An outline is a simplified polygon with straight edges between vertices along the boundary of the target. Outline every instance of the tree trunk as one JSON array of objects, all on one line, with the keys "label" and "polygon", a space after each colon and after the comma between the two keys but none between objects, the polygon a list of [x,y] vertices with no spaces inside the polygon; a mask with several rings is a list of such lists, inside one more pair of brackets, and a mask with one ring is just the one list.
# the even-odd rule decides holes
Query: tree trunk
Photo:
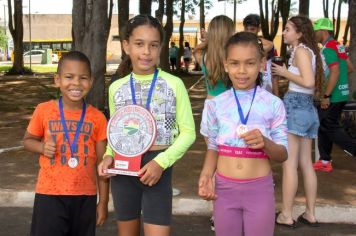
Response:
[{"label": "tree trunk", "polygon": [[346,25],[344,31],[343,41],[343,45],[346,45],[348,41],[348,36],[350,29],[350,21],[351,17],[350,13],[350,9],[349,7],[348,14]]},{"label": "tree trunk", "polygon": [[125,76],[131,72],[131,67],[126,64],[130,64],[128,60],[127,56],[123,48],[123,40],[125,40],[126,36],[126,29],[127,23],[129,19],[129,0],[118,0],[118,10],[119,14],[118,19],[119,35],[120,39],[121,55],[121,60],[115,74],[116,78],[112,78],[111,82],[113,82],[113,79],[121,78]]},{"label": "tree trunk", "polygon": [[[291,2],[291,0],[279,0],[279,8],[281,13],[282,21],[282,29],[284,29],[289,17],[290,8]],[[282,52],[280,54],[285,57],[286,55],[286,46],[283,40],[282,39],[281,47],[280,51]]]},{"label": "tree trunk", "polygon": [[106,61],[107,41],[110,28],[112,8],[112,0],[111,1],[109,16],[108,15],[108,1],[79,0],[73,1],[72,18],[73,39],[75,47],[74,49],[82,52],[87,55],[91,62],[92,77],[94,79],[92,88],[87,97],[87,102],[104,111],[105,91],[105,83]]},{"label": "tree trunk", "polygon": [[204,28],[205,30],[205,3],[204,5],[205,1],[206,0],[200,0],[200,29]]},{"label": "tree trunk", "polygon": [[[351,17],[350,20],[350,51],[349,49],[350,54],[350,58],[353,65],[356,66],[356,17]],[[356,72],[352,72],[349,79],[350,85],[350,93],[352,97],[353,100],[356,100]],[[356,15],[356,0],[350,0],[349,2],[349,6],[350,16]]]},{"label": "tree trunk", "polygon": [[330,18],[328,17],[329,5],[329,0],[323,0],[323,11],[325,19],[326,18]]},{"label": "tree trunk", "polygon": [[140,0],[139,3],[139,10],[140,14],[144,14],[151,15],[152,4],[152,0]]},{"label": "tree trunk", "polygon": [[310,1],[308,0],[299,0],[299,15],[303,15],[307,17],[309,17],[309,7]]},{"label": "tree trunk", "polygon": [[173,29],[173,1],[175,0],[167,0],[166,3],[166,13],[167,19],[166,23],[164,27],[165,36],[164,41],[162,44],[161,54],[160,59],[160,65],[163,70],[169,71],[170,67],[169,62],[169,45],[170,39],[172,35]]},{"label": "tree trunk", "polygon": [[341,6],[343,2],[344,1],[340,0],[338,2],[337,13],[336,20],[335,18],[336,0],[334,0],[333,13],[333,17],[334,33],[334,38],[337,39],[338,39],[340,30],[341,18]]},{"label": "tree trunk", "polygon": [[163,23],[163,18],[165,5],[165,1],[163,0],[159,0],[159,6],[155,13],[155,17],[161,22],[162,25]]},{"label": "tree trunk", "polygon": [[[124,40],[125,36],[125,30],[127,23],[129,19],[129,0],[118,0],[118,10],[119,14],[118,19],[119,32],[120,42],[121,42]],[[123,49],[122,50],[123,52]]]},{"label": "tree trunk", "polygon": [[181,58],[183,54],[184,50],[184,34],[183,29],[184,31],[185,17],[185,6],[186,0],[182,0],[181,3],[180,21],[179,30],[179,49],[177,59],[177,68],[180,69],[181,67]]},{"label": "tree trunk", "polygon": [[277,33],[279,25],[279,9],[278,4],[276,5],[274,0],[271,1],[271,10],[272,8],[270,24],[269,26],[269,10],[268,1],[266,0],[265,1],[259,0],[259,8],[260,12],[261,26],[263,37],[269,40],[273,41]]},{"label": "tree trunk", "polygon": [[233,15],[233,20],[235,31],[236,29],[236,10],[237,2],[236,1],[238,0],[234,0],[234,7],[233,12],[234,10]]},{"label": "tree trunk", "polygon": [[8,5],[9,23],[8,21],[9,30],[12,36],[14,45],[14,59],[12,68],[10,69],[9,73],[14,74],[22,74],[25,72],[23,58],[23,23],[22,0],[14,0],[14,16],[12,16],[12,7],[11,0],[8,0]]}]

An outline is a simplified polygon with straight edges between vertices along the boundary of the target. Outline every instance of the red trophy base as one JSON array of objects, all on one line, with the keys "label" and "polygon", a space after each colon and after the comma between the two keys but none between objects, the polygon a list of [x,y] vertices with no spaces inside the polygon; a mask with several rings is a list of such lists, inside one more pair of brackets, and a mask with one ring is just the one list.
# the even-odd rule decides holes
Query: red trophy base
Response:
[{"label": "red trophy base", "polygon": [[107,173],[124,175],[133,176],[139,176],[138,172],[141,168],[141,163],[142,155],[131,157],[125,157],[115,153],[114,162],[114,168],[109,169],[108,168]]}]

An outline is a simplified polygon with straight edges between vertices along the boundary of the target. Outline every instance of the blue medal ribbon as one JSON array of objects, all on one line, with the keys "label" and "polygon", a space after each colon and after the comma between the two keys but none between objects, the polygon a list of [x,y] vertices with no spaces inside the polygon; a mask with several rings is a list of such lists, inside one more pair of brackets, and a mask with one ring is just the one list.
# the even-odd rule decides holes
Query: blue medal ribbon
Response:
[{"label": "blue medal ribbon", "polygon": [[77,127],[74,138],[72,144],[70,141],[68,129],[66,125],[66,120],[65,120],[63,107],[62,96],[59,98],[59,102],[60,120],[63,127],[64,133],[68,143],[69,147],[70,147],[71,157],[73,157],[74,151],[74,149],[78,141],[79,133],[84,121],[84,119],[86,112],[86,104],[83,98],[82,112],[80,120],[77,126]]},{"label": "blue medal ribbon", "polygon": [[250,107],[246,116],[245,118],[244,116],[241,105],[237,96],[236,92],[234,88],[232,88],[234,94],[238,109],[239,116],[242,124],[245,125],[246,125],[248,120],[251,108],[256,94],[257,86],[255,86],[252,99]]},{"label": "blue medal ribbon", "polygon": [[[153,92],[158,75],[158,69],[155,69],[153,77],[149,91],[146,103],[146,109],[149,110]],[[131,73],[130,78],[130,83],[132,99],[134,105],[136,105],[137,104],[135,94],[135,89],[133,79],[133,73]]]}]

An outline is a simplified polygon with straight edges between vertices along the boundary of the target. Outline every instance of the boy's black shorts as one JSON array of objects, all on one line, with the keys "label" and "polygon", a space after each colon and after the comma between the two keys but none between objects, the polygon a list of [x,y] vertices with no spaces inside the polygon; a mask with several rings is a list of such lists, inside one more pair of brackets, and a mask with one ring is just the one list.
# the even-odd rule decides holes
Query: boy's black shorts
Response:
[{"label": "boy's black shorts", "polygon": [[[144,223],[159,225],[170,225],[171,221],[172,209],[172,166],[164,171],[159,181],[152,187],[142,184],[139,177],[119,175],[111,178],[111,188],[115,210],[118,221],[127,221],[140,218],[142,209],[142,219]],[[161,151],[148,151],[142,158],[141,167],[142,167],[151,160],[155,158]]]},{"label": "boy's black shorts", "polygon": [[74,196],[46,195],[36,193],[35,198],[32,218],[31,231],[31,236],[61,236],[65,235],[70,236],[95,236],[96,220],[96,210],[97,196],[84,196],[86,195]]}]

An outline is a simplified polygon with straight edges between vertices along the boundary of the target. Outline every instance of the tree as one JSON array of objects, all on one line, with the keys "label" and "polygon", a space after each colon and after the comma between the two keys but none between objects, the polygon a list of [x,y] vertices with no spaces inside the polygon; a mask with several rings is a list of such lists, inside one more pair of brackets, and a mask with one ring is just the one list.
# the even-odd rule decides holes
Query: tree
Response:
[{"label": "tree", "polygon": [[299,15],[303,15],[307,17],[309,17],[309,9],[310,1],[308,0],[299,0]]},{"label": "tree", "polygon": [[328,17],[329,9],[329,0],[323,0],[323,11],[325,19],[326,18],[330,18]]},{"label": "tree", "polygon": [[[284,29],[288,20],[289,16],[290,16],[290,12],[291,0],[278,0],[278,8],[279,8],[282,19],[282,29]],[[281,55],[284,56],[286,55],[286,46],[284,42],[285,41],[282,41],[281,48]]]},{"label": "tree", "polygon": [[213,5],[212,6],[212,1],[210,0],[200,0],[199,4],[200,12],[200,28],[205,28],[205,14],[207,10],[211,9]]},{"label": "tree", "polygon": [[177,68],[180,69],[181,65],[180,61],[182,56],[184,52],[184,44],[183,46],[184,40],[184,32],[185,16],[186,4],[186,0],[181,0],[181,7],[180,18],[179,33],[180,37],[179,38],[179,49],[177,57]]},{"label": "tree", "polygon": [[87,102],[104,111],[105,91],[105,83],[106,61],[107,41],[110,29],[113,3],[113,0],[110,1],[109,15],[108,12],[108,1],[104,0],[102,1],[84,0],[73,1],[72,18],[73,45],[73,49],[85,53],[89,58],[91,62],[91,67],[93,79],[93,86],[87,97]]},{"label": "tree", "polygon": [[151,15],[152,9],[152,0],[140,0],[139,3],[139,10],[140,14],[146,14]]},{"label": "tree", "polygon": [[0,48],[6,49],[7,45],[8,39],[7,35],[5,34],[5,30],[0,30]]},{"label": "tree", "polygon": [[22,0],[14,0],[14,16],[12,16],[12,4],[11,0],[8,0],[8,7],[9,23],[8,21],[9,30],[12,36],[14,44],[14,60],[12,68],[9,71],[10,74],[23,74],[25,71],[23,59],[23,23]]},{"label": "tree", "polygon": [[350,6],[349,8],[347,20],[344,31],[343,41],[343,45],[346,45],[348,40],[348,35],[350,28],[350,21],[351,17],[350,12]]},{"label": "tree", "polygon": [[169,62],[169,45],[170,39],[172,35],[173,29],[173,4],[174,0],[166,0],[166,14],[167,18],[166,23],[164,27],[165,37],[163,43],[162,41],[162,46],[160,58],[160,65],[163,70],[169,70],[170,67]]},{"label": "tree", "polygon": [[204,5],[205,1],[204,0],[200,0],[199,7],[200,5],[200,26],[201,30],[203,27],[205,30],[205,3]]},{"label": "tree", "polygon": [[[268,0],[259,0],[260,17],[261,21],[261,28],[264,39],[265,38],[272,41],[275,37],[277,33],[279,25],[279,16],[280,12],[279,11],[278,4],[279,3],[274,0],[270,1],[270,7]],[[271,19],[269,16],[269,10],[270,8],[272,12],[271,15]]]},{"label": "tree", "polygon": [[163,0],[159,0],[158,2],[159,6],[155,13],[155,17],[161,22],[162,25],[163,22],[163,18],[165,5],[165,1]]},{"label": "tree", "polygon": [[[350,20],[350,47],[349,49],[351,62],[355,65],[356,65],[356,17],[351,17]],[[351,74],[351,78],[349,78],[350,84],[350,89],[353,100],[356,100],[356,73],[354,72],[352,73]],[[352,16],[356,15],[356,0],[349,0],[349,15]]]},{"label": "tree", "polygon": [[123,40],[125,39],[126,29],[127,23],[129,19],[129,0],[118,0],[118,10],[119,14],[118,19],[119,35],[120,39],[121,51],[121,62],[116,72],[116,75],[120,78],[125,76],[131,72],[130,68],[125,65],[128,62],[126,58],[126,54],[123,48]]},{"label": "tree", "polygon": [[[334,35],[333,35],[335,39],[338,39],[340,30],[341,18],[341,7],[343,3],[347,3],[349,1],[345,0],[335,0],[333,1],[332,10],[332,20],[334,28]],[[325,18],[329,18],[329,0],[323,0],[323,8],[324,16]]]},{"label": "tree", "polygon": [[[233,4],[233,9],[234,11],[233,16],[233,20],[235,28],[236,28],[236,10],[237,4],[240,4],[248,0],[226,0],[228,3]],[[223,1],[225,0],[221,0],[219,1]]]}]

